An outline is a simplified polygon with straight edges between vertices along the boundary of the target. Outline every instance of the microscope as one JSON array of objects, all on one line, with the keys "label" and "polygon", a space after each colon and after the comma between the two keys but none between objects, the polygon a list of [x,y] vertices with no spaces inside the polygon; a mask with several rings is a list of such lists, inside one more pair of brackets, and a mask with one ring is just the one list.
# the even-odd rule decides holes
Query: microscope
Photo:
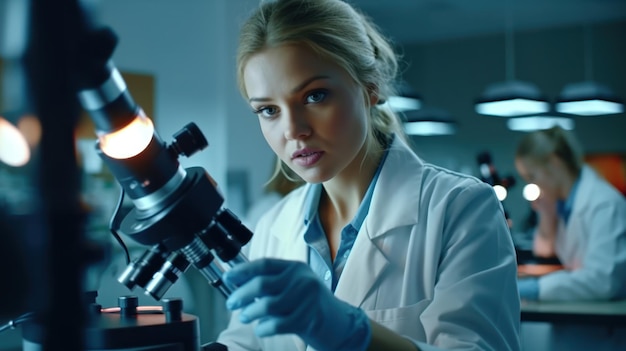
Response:
[{"label": "microscope", "polygon": [[247,260],[240,250],[252,237],[252,232],[229,210],[222,207],[224,201],[210,175],[201,167],[182,168],[177,159],[181,156],[189,157],[209,144],[196,124],[190,123],[174,135],[174,140],[169,144],[165,143],[156,132],[151,121],[133,100],[120,73],[110,59],[118,39],[108,27],[91,30],[83,41],[84,65],[80,65],[81,86],[78,94],[82,107],[88,112],[95,124],[98,141],[95,146],[99,155],[122,187],[122,194],[129,197],[133,205],[131,210],[122,217],[117,209],[112,219],[112,231],[120,232],[138,243],[149,247],[139,258],[131,262],[117,280],[132,290],[137,286],[158,301],[188,267],[193,266],[217,289],[226,297],[233,290],[222,282],[221,275],[236,264]]}]

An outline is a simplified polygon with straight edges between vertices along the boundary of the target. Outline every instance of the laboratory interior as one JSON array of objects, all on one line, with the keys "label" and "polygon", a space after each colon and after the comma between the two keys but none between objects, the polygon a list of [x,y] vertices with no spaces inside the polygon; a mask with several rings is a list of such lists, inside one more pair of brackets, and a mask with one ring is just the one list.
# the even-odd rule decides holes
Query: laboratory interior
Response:
[{"label": "laboratory interior", "polygon": [[[0,331],[0,350],[226,350],[214,342],[229,323],[230,313],[224,302],[233,289],[221,280],[223,273],[247,260],[246,249],[257,220],[272,204],[264,187],[274,171],[275,157],[260,131],[258,120],[239,91],[235,59],[240,26],[250,13],[267,0],[0,0]],[[423,161],[474,177],[492,186],[504,211],[516,257],[520,295],[519,345],[521,350],[626,350],[626,237],[624,208],[626,185],[626,0],[345,0],[372,19],[401,56],[397,94],[385,102],[400,115],[413,150]],[[542,190],[516,167],[517,146],[530,134],[557,128],[577,140],[583,162],[621,196],[616,211],[579,214],[577,229],[596,219],[602,231],[588,235],[611,236],[612,243],[595,244],[588,236],[564,250],[584,252],[593,244],[606,251],[594,252],[598,271],[618,274],[618,284],[593,276],[596,286],[610,286],[611,294],[544,292],[543,277],[578,269],[555,255],[537,255],[535,241],[540,224],[536,202]],[[106,135],[137,117],[137,110],[152,130],[137,152]],[[77,45],[86,21],[98,24],[88,40]],[[590,192],[588,204],[609,195]],[[534,298],[524,299],[522,286],[528,289]]]}]

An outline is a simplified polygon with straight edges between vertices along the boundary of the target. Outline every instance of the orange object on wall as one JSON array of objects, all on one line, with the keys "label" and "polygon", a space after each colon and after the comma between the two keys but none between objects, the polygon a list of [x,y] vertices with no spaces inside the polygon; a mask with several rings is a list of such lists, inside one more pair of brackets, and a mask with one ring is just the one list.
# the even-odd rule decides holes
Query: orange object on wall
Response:
[{"label": "orange object on wall", "polygon": [[618,153],[600,153],[596,154],[589,154],[585,156],[585,162],[593,168],[600,174],[610,183],[617,188],[620,192],[626,196],[626,154]]}]

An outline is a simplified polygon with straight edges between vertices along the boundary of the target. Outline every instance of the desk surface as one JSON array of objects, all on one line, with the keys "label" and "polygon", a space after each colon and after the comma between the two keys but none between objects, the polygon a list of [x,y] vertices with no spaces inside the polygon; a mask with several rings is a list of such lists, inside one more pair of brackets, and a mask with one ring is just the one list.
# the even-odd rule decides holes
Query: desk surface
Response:
[{"label": "desk surface", "polygon": [[559,264],[522,264],[518,266],[518,277],[522,278],[525,277],[537,277],[561,270],[565,267]]},{"label": "desk surface", "polygon": [[596,324],[597,325],[626,325],[626,300],[618,301],[568,302],[531,302],[523,301],[521,307],[521,321],[529,321],[559,323]]}]

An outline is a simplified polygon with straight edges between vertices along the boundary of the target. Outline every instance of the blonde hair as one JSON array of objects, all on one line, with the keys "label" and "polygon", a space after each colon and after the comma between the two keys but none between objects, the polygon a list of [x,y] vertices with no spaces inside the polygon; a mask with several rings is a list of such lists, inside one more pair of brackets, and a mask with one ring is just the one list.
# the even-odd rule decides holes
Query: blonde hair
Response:
[{"label": "blonde hair", "polygon": [[[264,185],[264,189],[266,193],[270,193],[274,192],[284,196],[293,190],[304,184],[305,182],[295,176],[291,170],[286,170],[282,172],[274,170],[270,178]],[[279,161],[275,164],[280,164],[280,159]]]},{"label": "blonde hair", "polygon": [[[340,0],[277,0],[262,3],[243,25],[240,34],[237,56],[237,71],[239,88],[242,96],[247,97],[243,74],[246,64],[251,57],[264,49],[294,43],[305,44],[322,57],[333,61],[345,70],[363,89],[365,101],[369,101],[369,93],[374,89],[379,96],[379,105],[370,106],[369,131],[366,143],[368,152],[376,148],[381,149],[388,147],[393,134],[407,141],[398,116],[382,103],[395,93],[394,84],[398,70],[398,57],[390,44],[368,18],[345,2]],[[279,159],[275,174],[281,171],[285,174],[285,167]],[[287,175],[291,179],[296,176],[292,173]]]},{"label": "blonde hair", "polygon": [[523,137],[518,145],[516,152],[516,158],[522,158],[527,159],[539,165],[545,165],[552,154],[559,158],[565,165],[572,174],[576,175],[580,173],[583,165],[583,157],[578,142],[573,135],[569,133],[560,127],[556,126],[549,129],[536,131],[528,134]]}]

